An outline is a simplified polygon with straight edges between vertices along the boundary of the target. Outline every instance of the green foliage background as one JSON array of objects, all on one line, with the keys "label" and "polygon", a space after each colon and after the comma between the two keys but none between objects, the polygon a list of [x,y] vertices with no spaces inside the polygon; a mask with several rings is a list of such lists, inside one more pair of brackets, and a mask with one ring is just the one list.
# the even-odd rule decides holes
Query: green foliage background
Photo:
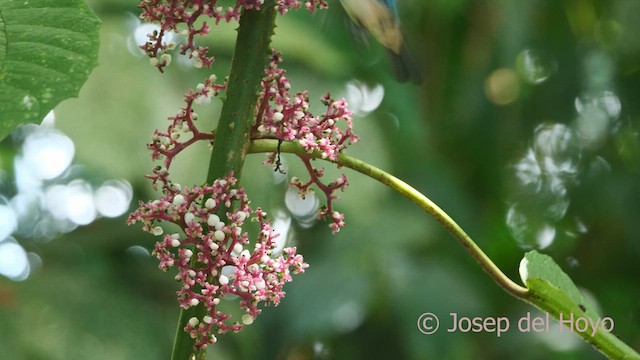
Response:
[{"label": "green foliage background", "polygon": [[[369,48],[353,43],[338,2],[332,1],[330,10],[312,15],[302,11],[279,18],[273,45],[282,52],[294,90],[310,89],[313,110],[321,112],[320,96],[329,89],[337,97],[351,79],[384,84],[386,96],[380,108],[365,117],[355,117],[356,129],[363,139],[348,152],[389,171],[425,193],[450,214],[512,279],[518,279],[518,264],[524,252],[510,234],[504,220],[512,190],[509,165],[518,160],[530,142],[536,125],[546,122],[571,123],[576,119],[574,100],[588,84],[584,64],[589,52],[602,51],[615,62],[611,80],[622,104],[621,127],[602,147],[585,156],[605,158],[612,170],[586,179],[571,188],[571,206],[554,242],[546,251],[577,284],[592,294],[604,314],[615,320],[615,333],[635,349],[640,349],[640,289],[639,285],[640,229],[637,224],[640,195],[640,142],[638,138],[640,79],[640,3],[634,0],[492,1],[446,0],[404,0],[399,5],[407,40],[425,75],[421,87],[394,82],[383,50],[373,40]],[[306,229],[294,224],[294,239],[311,268],[288,286],[287,295],[278,308],[267,308],[255,323],[238,334],[222,336],[209,352],[210,359],[598,359],[602,356],[576,338],[547,334],[572,348],[559,351],[544,335],[511,331],[497,339],[496,334],[439,332],[429,337],[420,333],[415,323],[423,312],[435,313],[447,327],[450,312],[471,316],[508,316],[514,322],[534,309],[510,297],[490,280],[448,233],[409,202],[373,181],[348,171],[351,186],[337,205],[345,213],[348,226],[333,238],[324,223]],[[125,225],[122,219],[99,221],[45,244],[23,242],[24,246],[42,256],[43,268],[23,283],[0,279],[0,355],[12,359],[168,359],[178,315],[173,276],[157,270],[155,260],[126,251],[135,244],[152,249],[153,238]],[[164,76],[127,50],[127,40],[134,28],[135,1],[95,0],[89,2],[102,21],[99,65],[81,91],[79,98],[65,101],[57,109],[57,126],[76,143],[76,158],[94,178],[125,178],[133,184],[137,200],[155,196],[144,176],[152,166],[145,146],[154,128],[166,126],[166,119],[181,106],[182,94],[209,74],[172,65]],[[484,91],[486,78],[497,68],[514,68],[519,51],[534,48],[554,57],[558,69],[542,84],[534,87],[521,81],[519,98],[504,107],[488,101]],[[254,203],[274,213],[283,207],[284,187],[271,185],[270,170],[260,165],[263,156],[254,155],[248,160],[243,180]],[[203,146],[182,157],[173,169],[183,184],[203,182],[209,153]],[[209,38],[217,58],[214,71],[221,77],[227,73],[235,34],[234,26],[224,25]],[[589,230],[577,236],[568,236],[573,218],[578,216]],[[199,119],[216,119],[221,103],[216,101]],[[290,175],[304,175],[289,157]]]}]

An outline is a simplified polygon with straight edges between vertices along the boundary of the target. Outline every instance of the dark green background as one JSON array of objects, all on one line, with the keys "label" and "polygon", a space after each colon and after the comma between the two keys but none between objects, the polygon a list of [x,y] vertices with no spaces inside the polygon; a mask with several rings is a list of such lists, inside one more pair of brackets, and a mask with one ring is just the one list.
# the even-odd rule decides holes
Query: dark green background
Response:
[{"label": "dark green background", "polygon": [[[515,190],[511,180],[512,168],[531,143],[535,127],[543,123],[573,124],[577,117],[573,99],[590,89],[590,79],[602,68],[584,66],[590,55],[598,54],[613,64],[608,89],[616,93],[623,107],[620,116],[602,146],[582,151],[581,167],[602,156],[611,169],[594,175],[584,169],[569,190],[570,207],[558,226],[555,242],[545,250],[599,305],[603,313],[615,320],[615,333],[635,349],[640,349],[640,226],[640,142],[638,138],[640,79],[640,1],[557,0],[535,1],[406,0],[398,2],[407,42],[425,77],[422,86],[395,83],[382,48],[373,39],[368,47],[353,42],[338,1],[330,1],[331,9],[312,14],[302,10],[279,19],[273,44],[282,52],[294,90],[310,89],[313,113],[323,111],[319,99],[327,90],[340,97],[347,82],[356,79],[371,85],[381,82],[386,90],[382,106],[368,116],[354,116],[355,130],[363,139],[347,152],[393,173],[433,199],[467,231],[507,275],[519,282],[518,265],[525,251],[516,244],[504,220]],[[599,359],[600,355],[576,337],[562,337],[556,333],[521,333],[513,328],[519,318],[537,310],[511,297],[492,281],[441,226],[407,200],[367,178],[347,171],[351,185],[336,206],[346,214],[347,226],[335,237],[321,222],[307,230],[293,223],[294,239],[311,268],[286,287],[287,295],[278,308],[267,308],[255,323],[238,334],[225,335],[209,350],[209,359]],[[134,244],[151,250],[154,239],[120,219],[98,221],[46,244],[18,238],[25,247],[43,257],[43,267],[23,283],[0,278],[0,358],[11,359],[168,359],[178,315],[173,275],[160,272],[154,259],[126,251]],[[133,1],[95,0],[89,2],[102,21],[100,64],[77,98],[63,102],[57,109],[57,126],[76,143],[76,163],[83,164],[88,178],[125,178],[133,184],[136,201],[155,196],[144,177],[152,165],[145,147],[155,127],[163,128],[181,105],[182,94],[210,74],[172,65],[163,76],[150,66],[147,59],[129,54],[126,44],[138,14]],[[556,69],[544,83],[534,86],[519,78],[520,95],[508,105],[495,105],[485,95],[485,80],[498,68],[516,69],[516,56],[527,48],[549,55]],[[490,333],[448,333],[443,329],[431,336],[420,334],[415,323],[424,311],[439,315],[442,327],[450,327],[449,312],[467,316],[507,316],[513,329],[499,338]],[[271,185],[269,169],[260,165],[263,155],[250,156],[242,179],[254,204],[274,213],[283,206],[284,187]],[[204,181],[209,153],[202,146],[184,155],[174,167],[174,176],[185,185]],[[233,26],[225,25],[220,32],[213,31],[209,40],[217,59],[214,69],[220,79],[227,73],[234,39]],[[200,122],[215,123],[221,102],[217,101],[200,113]],[[291,175],[305,176],[294,158],[287,158]],[[571,235],[576,217],[586,225],[588,232]],[[570,348],[564,351],[550,345],[549,337]]]}]

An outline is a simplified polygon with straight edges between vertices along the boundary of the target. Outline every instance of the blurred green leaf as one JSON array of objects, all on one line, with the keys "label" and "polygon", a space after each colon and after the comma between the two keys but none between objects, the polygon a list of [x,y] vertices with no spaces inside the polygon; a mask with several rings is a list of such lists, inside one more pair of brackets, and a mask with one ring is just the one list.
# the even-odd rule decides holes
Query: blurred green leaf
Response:
[{"label": "blurred green leaf", "polygon": [[97,65],[98,39],[99,20],[81,0],[36,0],[28,1],[0,0],[0,140],[21,124],[30,122],[37,123],[62,100],[76,96],[93,68]]}]

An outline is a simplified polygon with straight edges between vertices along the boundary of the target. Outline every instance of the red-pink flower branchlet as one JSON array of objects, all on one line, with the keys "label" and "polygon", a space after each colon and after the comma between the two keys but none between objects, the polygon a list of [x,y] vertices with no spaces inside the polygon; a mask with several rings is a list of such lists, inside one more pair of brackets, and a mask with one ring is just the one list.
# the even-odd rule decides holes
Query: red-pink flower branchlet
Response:
[{"label": "red-pink flower branchlet", "polygon": [[[307,153],[317,153],[322,158],[336,162],[343,151],[350,145],[358,141],[358,136],[353,133],[353,123],[345,99],[335,100],[328,94],[320,100],[326,107],[325,113],[318,117],[313,116],[309,110],[309,100],[307,92],[299,92],[292,97],[289,92],[291,87],[289,81],[285,76],[285,70],[278,68],[282,60],[279,52],[273,51],[269,66],[262,81],[255,128],[256,138],[275,138],[281,141],[294,141],[304,148]],[[291,180],[291,185],[297,188],[303,197],[308,193],[313,184],[325,194],[328,203],[319,211],[319,219],[331,219],[330,227],[335,234],[344,225],[343,215],[333,210],[333,200],[338,198],[335,194],[338,190],[343,191],[348,184],[347,178],[344,174],[334,181],[326,184],[321,180],[324,174],[324,168],[314,168],[311,163],[313,159],[309,156],[300,156],[310,175],[310,180],[304,183],[295,178]],[[278,167],[278,154],[274,153],[268,157],[266,164]]]},{"label": "red-pink flower branchlet", "polygon": [[203,105],[211,102],[212,97],[217,96],[219,92],[226,89],[226,82],[222,84],[216,84],[216,76],[212,75],[203,82],[197,85],[196,90],[190,90],[185,96],[185,107],[180,110],[175,116],[169,118],[171,123],[165,132],[155,131],[151,143],[147,145],[148,149],[152,152],[152,160],[163,160],[163,165],[155,168],[152,175],[148,176],[153,182],[156,189],[158,183],[165,185],[170,182],[167,178],[169,169],[175,156],[183,150],[195,142],[203,140],[212,142],[215,139],[213,133],[200,131],[196,125],[198,115],[194,108],[194,105]]},{"label": "red-pink flower branchlet", "polygon": [[[172,42],[166,43],[167,32],[173,32],[183,35],[186,39],[186,44],[180,45],[180,54],[189,56],[196,68],[209,68],[214,60],[214,56],[208,56],[208,48],[196,45],[196,37],[207,35],[211,29],[208,23],[199,18],[207,17],[217,24],[221,21],[238,21],[243,10],[258,9],[264,4],[264,0],[237,0],[234,5],[224,8],[218,4],[218,0],[142,0],[139,6],[142,10],[141,19],[149,23],[156,23],[160,24],[160,30],[148,35],[149,40],[141,47],[149,57],[152,65],[156,67],[162,72],[167,65],[172,61],[168,52],[178,45]],[[277,0],[275,5],[278,12],[283,15],[292,9],[298,9],[304,4],[306,9],[312,12],[316,9],[323,9],[329,7],[325,0]]]}]

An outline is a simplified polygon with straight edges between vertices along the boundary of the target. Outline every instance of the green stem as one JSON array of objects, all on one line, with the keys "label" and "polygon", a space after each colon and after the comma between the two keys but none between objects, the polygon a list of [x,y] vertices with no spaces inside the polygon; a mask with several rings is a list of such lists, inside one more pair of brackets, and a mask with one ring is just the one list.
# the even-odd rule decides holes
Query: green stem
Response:
[{"label": "green stem", "polygon": [[207,181],[210,183],[219,178],[226,176],[230,171],[234,171],[234,177],[240,178],[243,163],[250,145],[249,137],[251,128],[255,123],[255,110],[258,98],[258,91],[271,52],[270,43],[275,23],[275,9],[273,0],[266,0],[260,11],[244,11],[240,21],[240,26],[230,73],[225,103],[222,109],[218,126],[216,132],[215,142],[208,170]]},{"label": "green stem", "polygon": [[[375,179],[400,193],[415,203],[442,224],[463,246],[467,251],[480,265],[485,272],[495,280],[498,285],[517,298],[530,303],[558,319],[561,314],[565,319],[574,316],[575,310],[578,306],[573,302],[555,285],[549,284],[541,279],[528,280],[529,288],[522,287],[514,282],[505,275],[462,229],[455,221],[438,206],[425,196],[401,180],[389,174],[378,168],[357,159],[341,154],[336,164],[347,167]],[[599,329],[594,337],[586,332],[578,334],[608,357],[614,359],[621,359],[640,360],[640,355],[614,335]],[[278,148],[278,140],[261,139],[252,141],[249,153],[277,152]],[[309,154],[298,144],[288,142],[280,144],[279,151],[320,159],[320,153]]]},{"label": "green stem", "polygon": [[[238,36],[231,67],[226,95],[226,100],[222,109],[219,123],[216,132],[216,138],[208,170],[207,183],[211,184],[217,179],[221,178],[233,172],[235,178],[240,179],[242,169],[247,151],[250,145],[249,138],[250,130],[255,122],[255,108],[258,98],[258,91],[270,53],[270,43],[275,23],[275,8],[273,0],[266,0],[259,11],[251,10],[246,10],[242,13],[239,24]],[[207,352],[203,349],[196,354],[193,350],[195,341],[183,330],[192,316],[201,319],[207,311],[202,304],[185,310],[181,310],[171,360],[203,360]],[[223,209],[219,215],[222,219],[227,209]]]},{"label": "green stem", "polygon": [[559,320],[561,314],[562,318],[562,325],[569,328],[568,332],[572,332],[582,337],[584,340],[610,359],[623,360],[640,360],[640,354],[639,354],[610,331],[605,331],[599,326],[588,326],[586,331],[578,331],[584,327],[585,321],[590,321],[590,324],[598,324],[603,318],[598,315],[593,309],[588,309],[586,312],[579,308],[574,299],[570,298],[563,289],[543,278],[527,279],[527,284],[529,288],[529,295],[527,301]]},{"label": "green stem", "polygon": [[[427,197],[401,180],[386,172],[363,161],[341,154],[336,164],[347,167],[370,177],[382,183],[395,190],[415,203],[442,224],[462,245],[467,251],[494,280],[508,292],[519,298],[526,299],[528,290],[514,282],[502,272],[451,217]],[[256,140],[251,143],[250,153],[273,152],[277,151],[277,140]],[[309,154],[299,145],[287,142],[282,144],[280,148],[281,152],[289,153],[320,158],[319,153]]]}]

